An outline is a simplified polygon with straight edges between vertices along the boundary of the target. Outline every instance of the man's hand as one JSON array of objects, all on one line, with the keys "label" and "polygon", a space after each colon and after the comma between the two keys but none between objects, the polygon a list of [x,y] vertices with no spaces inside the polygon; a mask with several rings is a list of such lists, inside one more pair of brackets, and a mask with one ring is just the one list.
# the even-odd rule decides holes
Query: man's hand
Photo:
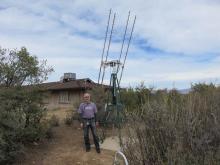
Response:
[{"label": "man's hand", "polygon": [[99,125],[99,122],[96,122],[96,127],[100,126]]},{"label": "man's hand", "polygon": [[83,128],[83,123],[80,123],[80,127]]}]

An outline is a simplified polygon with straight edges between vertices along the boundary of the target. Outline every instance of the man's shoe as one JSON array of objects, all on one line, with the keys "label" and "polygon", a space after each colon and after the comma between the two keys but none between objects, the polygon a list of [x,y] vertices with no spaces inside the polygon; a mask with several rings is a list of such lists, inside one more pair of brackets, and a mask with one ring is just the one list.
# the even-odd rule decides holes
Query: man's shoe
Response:
[{"label": "man's shoe", "polygon": [[86,148],[86,152],[89,152],[90,150],[90,148]]},{"label": "man's shoe", "polygon": [[96,152],[98,153],[101,153],[100,148],[96,148]]}]

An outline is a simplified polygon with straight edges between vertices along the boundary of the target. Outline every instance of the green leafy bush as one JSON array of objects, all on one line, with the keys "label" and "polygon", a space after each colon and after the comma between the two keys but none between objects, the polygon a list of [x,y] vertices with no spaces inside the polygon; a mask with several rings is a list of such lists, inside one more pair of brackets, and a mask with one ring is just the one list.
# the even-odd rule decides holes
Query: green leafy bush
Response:
[{"label": "green leafy bush", "polygon": [[23,152],[23,148],[26,143],[32,142],[36,141],[45,136],[44,132],[44,126],[41,121],[44,115],[45,110],[42,105],[43,94],[35,85],[40,83],[47,78],[48,73],[52,71],[52,69],[46,66],[45,61],[39,62],[35,56],[32,56],[28,53],[26,48],[22,48],[19,51],[15,50],[8,50],[0,48],[0,113],[0,164],[6,164],[11,163],[15,159],[18,154]]}]

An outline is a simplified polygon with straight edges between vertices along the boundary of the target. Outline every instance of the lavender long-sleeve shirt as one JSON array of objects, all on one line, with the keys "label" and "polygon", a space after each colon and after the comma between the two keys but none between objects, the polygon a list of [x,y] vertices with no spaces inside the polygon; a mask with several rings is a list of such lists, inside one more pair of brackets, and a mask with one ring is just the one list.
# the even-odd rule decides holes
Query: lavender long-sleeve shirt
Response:
[{"label": "lavender long-sleeve shirt", "polygon": [[96,105],[92,102],[88,103],[81,103],[78,110],[78,113],[82,115],[79,115],[83,118],[88,118],[86,119],[93,118],[95,117],[95,113],[97,113],[97,109]]}]

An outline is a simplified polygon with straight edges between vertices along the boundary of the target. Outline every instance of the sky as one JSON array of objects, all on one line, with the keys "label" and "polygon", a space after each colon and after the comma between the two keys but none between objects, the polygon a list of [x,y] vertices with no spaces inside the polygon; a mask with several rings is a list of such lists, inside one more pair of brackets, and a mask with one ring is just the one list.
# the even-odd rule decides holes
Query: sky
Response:
[{"label": "sky", "polygon": [[[144,83],[146,87],[153,87],[157,89],[164,88],[172,88],[185,89],[196,83],[212,83],[219,84],[220,70],[220,0],[125,0],[43,0],[0,0],[0,45],[2,48],[19,49],[24,45],[32,55],[36,55],[39,60],[47,59],[47,64],[53,67],[55,71],[49,76],[48,82],[55,81],[59,81],[63,73],[70,72],[76,73],[76,78],[89,78],[97,83],[98,80],[99,70],[109,12],[110,8],[116,15],[115,24],[112,36],[112,40],[109,51],[109,60],[118,58],[119,56],[126,22],[129,10],[131,12],[128,33],[130,33],[134,16],[137,17],[132,40],[130,46],[121,82],[121,86],[126,87],[134,87]],[[107,67],[104,82],[108,84],[111,71]],[[127,44],[129,35],[127,35],[125,44]],[[123,58],[126,52],[124,48]]]}]

